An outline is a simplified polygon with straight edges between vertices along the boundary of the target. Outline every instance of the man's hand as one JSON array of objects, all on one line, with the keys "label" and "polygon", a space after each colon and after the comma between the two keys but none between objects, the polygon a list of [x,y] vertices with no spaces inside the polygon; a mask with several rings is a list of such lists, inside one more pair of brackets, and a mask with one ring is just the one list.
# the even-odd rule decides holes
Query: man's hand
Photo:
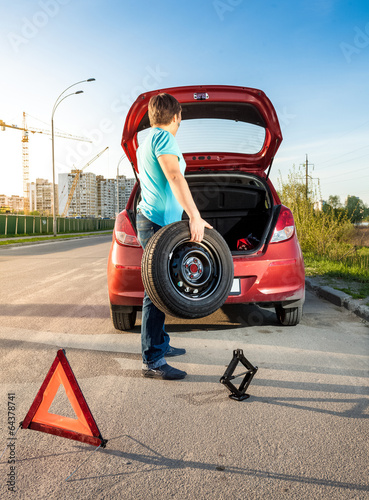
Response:
[{"label": "man's hand", "polygon": [[189,223],[191,235],[191,239],[190,241],[201,243],[203,239],[204,235],[204,229],[205,227],[211,229],[213,228],[210,224],[200,217],[196,217],[192,219],[190,219]]}]

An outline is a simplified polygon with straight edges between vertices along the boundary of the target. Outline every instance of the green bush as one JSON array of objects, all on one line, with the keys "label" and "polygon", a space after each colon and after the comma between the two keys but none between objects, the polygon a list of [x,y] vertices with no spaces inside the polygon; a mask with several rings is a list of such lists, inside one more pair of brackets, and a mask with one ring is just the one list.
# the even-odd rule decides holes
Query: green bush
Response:
[{"label": "green bush", "polygon": [[303,253],[326,257],[333,260],[340,260],[350,255],[355,254],[355,247],[350,242],[353,232],[353,228],[346,211],[336,211],[332,209],[324,210],[318,206],[315,200],[322,199],[318,196],[316,187],[312,185],[309,191],[306,193],[306,187],[302,180],[301,176],[294,170],[289,173],[287,182],[283,182],[281,177],[279,181],[280,188],[279,193],[282,203],[292,210],[295,221],[296,229],[298,237]]}]

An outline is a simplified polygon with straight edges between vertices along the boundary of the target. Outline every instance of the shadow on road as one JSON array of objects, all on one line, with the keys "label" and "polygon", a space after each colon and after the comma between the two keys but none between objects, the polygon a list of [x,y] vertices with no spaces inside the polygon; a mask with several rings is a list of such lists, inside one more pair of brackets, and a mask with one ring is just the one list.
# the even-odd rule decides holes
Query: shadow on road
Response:
[{"label": "shadow on road", "polygon": [[[167,316],[166,325],[168,333],[185,332],[200,330],[228,330],[241,327],[262,326],[275,326],[279,325],[274,313],[254,305],[236,304],[238,305],[226,305],[211,315],[203,318],[188,320]],[[0,310],[0,316],[13,317],[83,318],[104,318],[108,319],[110,316],[109,305],[84,305],[64,303],[59,304],[41,303],[26,303],[22,304],[2,304]],[[140,333],[140,320],[138,320],[136,326],[127,333]]]},{"label": "shadow on road", "polygon": [[208,317],[190,320],[180,319],[172,317],[168,317],[166,323],[166,328],[169,333],[174,333],[187,332],[191,330],[225,330],[243,327],[266,326],[281,326],[278,322],[275,313],[269,310],[263,309],[255,305],[238,304],[230,305],[226,304],[220,309]]},{"label": "shadow on road", "polygon": [[[269,380],[254,380],[247,392],[251,397],[243,402],[229,403],[232,404],[238,404],[251,405],[259,403],[286,407],[295,409],[347,418],[360,419],[369,419],[369,399],[365,396],[367,392],[367,387],[347,386],[335,386],[328,384],[305,384],[301,388],[299,383],[287,382],[289,383],[279,385],[277,380],[274,385],[277,387],[287,387],[297,391],[304,390],[313,392],[325,392],[329,390],[339,394],[352,394],[357,397],[351,398],[327,397],[306,397],[294,396],[290,397],[278,396],[258,396],[256,386],[270,386]],[[226,389],[220,388],[216,390],[196,393],[192,392],[187,394],[177,394],[175,398],[183,399],[189,404],[193,406],[201,406],[209,404],[220,404],[226,401],[229,393]],[[341,410],[337,410],[337,405],[345,405],[345,409]]]},{"label": "shadow on road", "polygon": [[[220,473],[236,474],[242,476],[247,476],[270,479],[295,483],[312,484],[349,490],[364,491],[369,491],[369,486],[366,484],[360,484],[331,480],[323,478],[292,474],[279,473],[268,470],[257,469],[214,463],[191,460],[175,459],[168,457],[157,452],[150,447],[131,436],[127,435],[123,435],[109,440],[107,448],[98,450],[102,454],[112,455],[125,461],[124,465],[131,466],[131,461],[149,466],[149,468],[138,471],[141,473],[164,469],[191,469],[209,471],[216,471]],[[143,448],[143,453],[130,453],[124,452],[118,449],[109,449],[109,443],[122,438],[127,438],[135,442],[138,446]],[[112,478],[123,479],[125,475],[133,474],[137,474],[138,470],[130,470],[128,466],[124,472],[117,472],[110,474],[104,474],[71,479],[67,482],[75,482],[100,479],[102,482],[104,478],[111,480]],[[102,485],[101,492],[106,488]],[[99,492],[95,491],[95,495]]]}]

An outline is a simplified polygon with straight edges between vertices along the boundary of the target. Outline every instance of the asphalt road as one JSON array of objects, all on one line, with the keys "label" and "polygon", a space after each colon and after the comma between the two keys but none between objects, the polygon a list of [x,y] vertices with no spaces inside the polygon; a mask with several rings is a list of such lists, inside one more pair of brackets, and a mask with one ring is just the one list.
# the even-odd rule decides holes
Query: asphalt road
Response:
[{"label": "asphalt road", "polygon": [[[280,327],[272,311],[246,306],[225,307],[211,316],[196,321],[168,320],[173,345],[187,348],[187,354],[172,361],[173,365],[186,370],[189,375],[182,381],[160,381],[141,378],[139,325],[130,333],[118,333],[112,326],[109,315],[106,279],[106,266],[111,237],[101,237],[0,249],[0,453],[6,449],[0,461],[0,498],[27,499],[232,499],[368,499],[369,430],[368,385],[369,331],[367,325],[347,310],[339,308],[308,293],[302,323],[296,327]],[[31,430],[19,430],[13,447],[9,447],[8,394],[15,394],[16,423],[24,419],[60,347],[65,348],[67,357],[104,438],[109,440],[106,449],[97,449],[89,445]],[[259,369],[248,389],[249,399],[241,402],[229,399],[227,390],[219,381],[231,359],[234,349],[243,349],[245,356]],[[61,386],[49,410],[73,419],[74,413]],[[15,474],[15,492],[7,491],[8,474]],[[64,480],[81,465],[69,481]],[[8,463],[14,457],[15,465]]]}]

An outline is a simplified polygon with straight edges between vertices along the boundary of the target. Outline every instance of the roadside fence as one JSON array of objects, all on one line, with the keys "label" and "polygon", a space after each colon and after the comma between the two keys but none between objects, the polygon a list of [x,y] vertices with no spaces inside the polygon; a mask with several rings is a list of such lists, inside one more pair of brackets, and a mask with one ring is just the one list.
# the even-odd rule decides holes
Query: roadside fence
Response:
[{"label": "roadside fence", "polygon": [[[53,218],[45,216],[22,215],[10,214],[0,214],[0,236],[26,235],[49,234],[53,234]],[[57,234],[62,233],[85,232],[106,230],[113,229],[115,221],[114,219],[82,218],[67,218],[57,217]]]}]

